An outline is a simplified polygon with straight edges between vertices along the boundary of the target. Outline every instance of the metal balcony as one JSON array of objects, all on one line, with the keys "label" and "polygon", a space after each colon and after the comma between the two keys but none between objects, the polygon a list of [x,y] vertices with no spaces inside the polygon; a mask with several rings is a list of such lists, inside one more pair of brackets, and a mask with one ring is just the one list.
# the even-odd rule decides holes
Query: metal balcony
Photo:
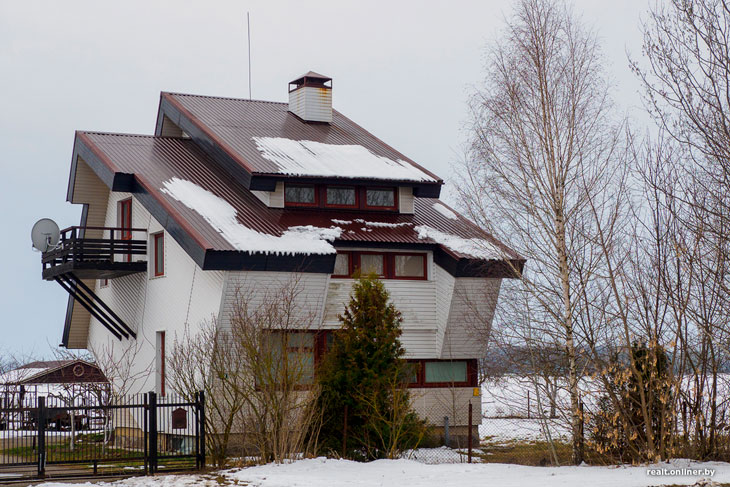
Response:
[{"label": "metal balcony", "polygon": [[84,227],[72,226],[61,231],[61,239],[56,249],[42,253],[42,275],[44,280],[55,280],[58,276],[73,274],[80,279],[110,279],[147,271],[147,242],[145,229],[98,227]]},{"label": "metal balcony", "polygon": [[112,279],[146,271],[147,242],[145,229],[97,227],[82,227],[74,226],[61,231],[59,244],[53,249],[42,254],[42,275],[44,279],[56,281],[73,297],[74,301],[82,306],[119,340],[136,338],[136,333],[95,293],[89,280],[98,279]]}]

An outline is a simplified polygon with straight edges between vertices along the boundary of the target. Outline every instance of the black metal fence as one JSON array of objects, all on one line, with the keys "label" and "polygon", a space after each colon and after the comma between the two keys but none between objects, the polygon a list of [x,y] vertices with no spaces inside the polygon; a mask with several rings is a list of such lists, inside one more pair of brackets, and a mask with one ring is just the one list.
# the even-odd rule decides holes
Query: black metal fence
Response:
[{"label": "black metal fence", "polygon": [[0,407],[0,481],[21,477],[46,477],[79,476],[103,474],[143,474],[184,469],[199,469],[205,467],[205,399],[202,391],[189,401],[173,395],[159,396],[153,392],[132,396],[120,401],[102,401],[92,404],[79,405],[75,397],[51,396],[38,398],[20,405],[5,404]]}]

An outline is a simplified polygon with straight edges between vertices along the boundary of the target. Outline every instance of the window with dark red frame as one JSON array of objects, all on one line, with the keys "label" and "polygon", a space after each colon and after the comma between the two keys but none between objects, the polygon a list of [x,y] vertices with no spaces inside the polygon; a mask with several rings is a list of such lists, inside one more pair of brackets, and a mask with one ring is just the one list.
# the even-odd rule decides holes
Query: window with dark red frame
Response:
[{"label": "window with dark red frame", "polygon": [[324,195],[325,207],[342,208],[358,208],[358,197],[356,188],[351,186],[327,186],[322,188]]},{"label": "window with dark red frame", "polygon": [[315,207],[339,209],[360,209],[378,211],[398,211],[398,193],[396,187],[375,187],[310,184],[286,183],[284,189],[285,207]]},{"label": "window with dark red frame", "polygon": [[447,360],[423,359],[421,360],[408,360],[407,363],[412,365],[413,371],[409,380],[409,387],[414,388],[449,387],[478,387],[478,365],[476,359],[456,360]]},{"label": "window with dark red frame", "polygon": [[[117,214],[118,222],[118,227],[122,229],[119,237],[123,240],[132,240],[132,234],[131,230],[132,226],[132,198],[126,199],[118,202],[118,210]],[[124,256],[124,260],[127,262],[131,262],[132,255],[131,253]],[[117,237],[115,234],[110,237],[113,239]]]},{"label": "window with dark red frame", "polygon": [[331,277],[336,278],[349,278],[359,269],[364,275],[374,271],[381,279],[425,280],[428,278],[427,271],[427,257],[426,253],[390,252],[350,251],[339,251],[336,258],[334,271]]},{"label": "window with dark red frame", "polygon": [[314,207],[319,206],[319,199],[317,193],[317,187],[314,185],[286,184],[284,192],[285,202],[285,206],[291,206]]},{"label": "window with dark red frame", "polygon": [[389,187],[385,188],[379,187],[369,187],[365,189],[364,208],[381,209],[396,209],[397,205],[396,191],[395,188]]},{"label": "window with dark red frame", "polygon": [[[437,359],[408,359],[407,363],[409,367],[405,380],[410,388],[468,387],[478,387],[478,359],[441,360]],[[287,345],[287,352],[309,355],[313,360],[315,376],[317,367],[321,362],[334,341],[334,330],[319,330],[315,331],[295,331],[287,333],[288,337],[284,341]],[[282,332],[273,332],[273,336],[279,335],[282,340]],[[302,382],[303,387],[310,384]]]},{"label": "window with dark red frame", "polygon": [[155,277],[163,276],[165,272],[164,269],[164,231],[153,235],[154,259],[154,263],[153,268]]}]

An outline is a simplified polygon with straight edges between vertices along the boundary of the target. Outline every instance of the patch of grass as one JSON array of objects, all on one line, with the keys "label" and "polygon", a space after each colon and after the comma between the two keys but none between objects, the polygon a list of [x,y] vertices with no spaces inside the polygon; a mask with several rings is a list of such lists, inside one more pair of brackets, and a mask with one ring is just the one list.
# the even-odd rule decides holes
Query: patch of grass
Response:
[{"label": "patch of grass", "polygon": [[[104,448],[100,443],[92,442],[76,441],[72,451],[69,438],[63,441],[54,443],[47,443],[46,447],[47,453],[47,462],[60,462],[77,460],[91,458],[97,458],[104,461],[108,460],[129,458],[141,456],[141,452],[108,447]],[[28,457],[36,454],[36,449],[31,445],[19,446],[2,450],[7,456]]]},{"label": "patch of grass", "polygon": [[[484,463],[508,463],[537,466],[546,466],[554,464],[553,457],[549,443],[544,441],[502,442],[496,442],[488,439],[480,446],[481,454],[473,453]],[[554,444],[555,452],[560,465],[570,464],[572,451],[570,444],[555,442]]]}]

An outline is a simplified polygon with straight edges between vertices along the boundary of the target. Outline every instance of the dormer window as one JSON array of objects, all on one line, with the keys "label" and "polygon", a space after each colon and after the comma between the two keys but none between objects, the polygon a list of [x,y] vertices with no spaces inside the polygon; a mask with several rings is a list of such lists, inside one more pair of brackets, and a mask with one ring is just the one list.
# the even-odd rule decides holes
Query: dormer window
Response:
[{"label": "dormer window", "polygon": [[366,188],[365,206],[370,208],[385,209],[395,209],[396,205],[395,188]]},{"label": "dormer window", "polygon": [[326,186],[326,206],[336,207],[357,208],[357,200],[356,189],[355,187],[335,186]]},{"label": "dormer window", "polygon": [[358,209],[380,211],[398,211],[398,196],[396,187],[376,187],[312,184],[287,183],[284,186],[284,207],[314,207],[338,209]]},{"label": "dormer window", "polygon": [[285,204],[293,206],[318,206],[316,190],[315,185],[299,185],[287,184],[285,188]]}]

